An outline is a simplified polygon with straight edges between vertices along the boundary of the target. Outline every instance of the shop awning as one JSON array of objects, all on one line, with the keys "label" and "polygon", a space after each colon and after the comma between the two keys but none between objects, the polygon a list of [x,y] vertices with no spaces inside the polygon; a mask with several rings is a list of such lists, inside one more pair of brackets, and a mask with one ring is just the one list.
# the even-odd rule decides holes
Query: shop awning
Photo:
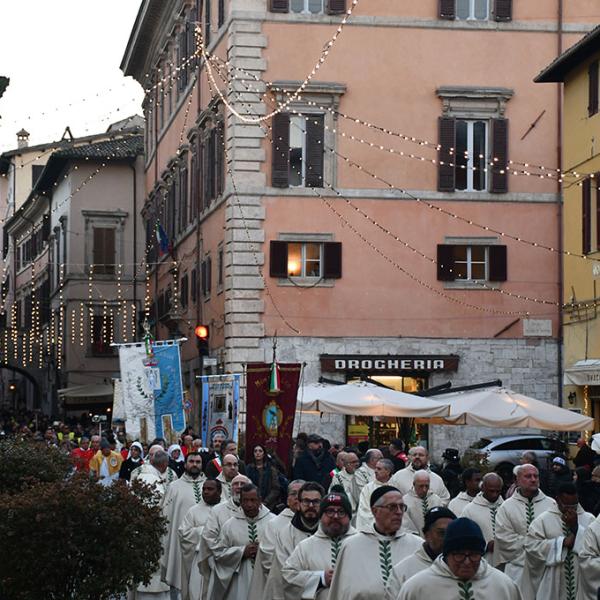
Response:
[{"label": "shop awning", "polygon": [[571,367],[565,369],[563,377],[563,383],[566,385],[572,385],[583,386],[587,385],[600,386],[600,359],[587,359],[575,362]]},{"label": "shop awning", "polygon": [[113,396],[113,386],[110,384],[89,384],[85,385],[73,386],[72,387],[60,389],[58,391],[58,395],[66,399],[75,398],[83,398]]}]

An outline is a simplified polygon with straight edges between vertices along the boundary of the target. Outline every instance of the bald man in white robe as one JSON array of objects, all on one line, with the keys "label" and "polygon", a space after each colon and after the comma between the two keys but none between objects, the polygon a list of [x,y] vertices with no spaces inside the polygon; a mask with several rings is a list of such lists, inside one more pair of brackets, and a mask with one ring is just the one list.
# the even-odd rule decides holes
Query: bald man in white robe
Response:
[{"label": "bald man in white robe", "polygon": [[394,471],[394,466],[392,461],[388,459],[380,459],[375,466],[375,479],[364,486],[361,492],[358,507],[356,519],[356,530],[370,529],[374,523],[374,519],[370,504],[371,493],[377,488],[383,485],[388,485],[391,477]]},{"label": "bald man in white robe", "polygon": [[579,567],[581,576],[579,582],[578,596],[577,600],[597,600],[600,587],[600,516],[597,516],[587,529],[584,535],[581,549],[579,552]]},{"label": "bald man in white robe", "polygon": [[422,536],[425,519],[425,515],[431,508],[443,506],[444,504],[440,497],[430,490],[430,474],[426,471],[422,470],[417,472],[414,477],[412,487],[404,496],[404,502],[407,507],[406,513],[403,519],[403,531],[414,533],[416,535]]}]

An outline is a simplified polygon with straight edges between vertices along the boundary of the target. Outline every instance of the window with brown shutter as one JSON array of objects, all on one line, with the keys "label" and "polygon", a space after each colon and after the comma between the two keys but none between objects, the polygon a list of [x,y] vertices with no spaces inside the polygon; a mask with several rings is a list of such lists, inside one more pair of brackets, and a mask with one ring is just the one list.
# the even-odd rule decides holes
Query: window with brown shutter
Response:
[{"label": "window with brown shutter", "polygon": [[495,193],[506,193],[508,190],[508,119],[492,119],[492,155],[494,163],[492,169],[490,192]]},{"label": "window with brown shutter", "polygon": [[215,174],[216,196],[217,198],[221,196],[225,187],[225,176],[226,172],[225,155],[225,127],[224,122],[220,121],[217,125],[215,132],[216,146],[215,150],[216,154],[215,159]]},{"label": "window with brown shutter", "polygon": [[180,304],[182,309],[186,309],[188,305],[189,291],[189,282],[188,275],[186,274],[181,278],[180,295]]},{"label": "window with brown shutter", "polygon": [[328,279],[338,279],[342,277],[342,244],[339,242],[325,242],[323,245],[323,278]]},{"label": "window with brown shutter", "polygon": [[599,104],[599,61],[595,60],[590,64],[588,69],[589,89],[588,116],[592,116],[598,112]]},{"label": "window with brown shutter", "polygon": [[93,257],[92,261],[94,266],[94,274],[115,274],[116,253],[115,240],[115,229],[107,227],[93,227]]},{"label": "window with brown shutter", "polygon": [[437,280],[449,282],[454,281],[491,281],[496,282],[507,281],[507,249],[506,245],[464,244],[438,244],[437,249]]},{"label": "window with brown shutter", "polygon": [[454,258],[453,251],[454,247],[452,245],[442,244],[437,245],[437,279],[440,281],[452,281],[455,279],[454,270]]},{"label": "window with brown shutter", "polygon": [[290,116],[286,113],[279,113],[273,116],[272,125],[272,186],[277,187],[284,188],[288,187],[289,181],[289,148],[290,126]]},{"label": "window with brown shutter", "polygon": [[591,179],[587,178],[582,183],[582,254],[588,254],[591,252]]},{"label": "window with brown shutter", "polygon": [[111,333],[114,327],[113,316],[110,312],[105,315],[92,315],[92,336],[91,353],[95,356],[113,356],[115,353],[115,348],[111,344]]},{"label": "window with brown shutter", "polygon": [[271,240],[270,243],[270,277],[285,278],[288,276],[288,243],[284,241]]},{"label": "window with brown shutter", "polygon": [[269,8],[270,12],[281,13],[285,13],[289,12],[289,0],[269,0]]},{"label": "window with brown shutter", "polygon": [[310,115],[306,117],[306,166],[305,185],[308,187],[323,187],[324,159],[324,115]]},{"label": "window with brown shutter", "polygon": [[446,117],[439,117],[439,144],[440,148],[438,154],[439,165],[438,166],[438,191],[447,192],[451,192],[455,191],[455,169],[453,165],[455,161],[454,153],[456,121],[454,118]]},{"label": "window with brown shutter", "polygon": [[194,268],[191,273],[191,281],[190,285],[191,293],[191,299],[192,303],[196,303],[198,295],[198,283],[197,270],[198,269]]},{"label": "window with brown shutter", "polygon": [[225,0],[218,0],[218,28],[222,27],[225,21]]},{"label": "window with brown shutter", "polygon": [[494,19],[497,21],[508,21],[512,20],[512,0],[494,0]]},{"label": "window with brown shutter", "polygon": [[211,39],[211,33],[212,21],[211,8],[212,0],[205,0],[205,11],[204,34],[204,41],[205,47],[209,46]]},{"label": "window with brown shutter", "polygon": [[491,245],[488,250],[489,254],[489,273],[488,280],[492,282],[502,282],[507,280],[507,247],[504,245]]},{"label": "window with brown shutter", "polygon": [[441,19],[454,20],[456,16],[456,0],[439,0],[439,16]]},{"label": "window with brown shutter", "polygon": [[334,15],[339,14],[343,14],[347,12],[346,0],[327,0],[327,14]]}]

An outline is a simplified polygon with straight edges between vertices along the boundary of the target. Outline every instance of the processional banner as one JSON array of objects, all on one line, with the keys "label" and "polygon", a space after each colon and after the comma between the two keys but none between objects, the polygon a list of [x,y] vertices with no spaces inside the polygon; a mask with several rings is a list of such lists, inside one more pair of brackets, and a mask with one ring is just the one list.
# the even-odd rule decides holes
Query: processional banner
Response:
[{"label": "processional banner", "polygon": [[201,415],[202,423],[201,431],[204,446],[210,447],[215,435],[220,434],[224,435],[226,439],[232,439],[238,442],[238,423],[240,374],[225,374],[221,375],[199,376],[202,383],[202,411]]}]

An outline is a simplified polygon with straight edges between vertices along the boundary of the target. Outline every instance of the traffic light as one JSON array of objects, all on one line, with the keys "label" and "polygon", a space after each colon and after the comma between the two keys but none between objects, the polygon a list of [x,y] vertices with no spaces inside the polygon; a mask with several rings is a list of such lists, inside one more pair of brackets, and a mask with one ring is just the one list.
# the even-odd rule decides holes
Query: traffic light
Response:
[{"label": "traffic light", "polygon": [[195,327],[194,332],[196,337],[199,355],[202,356],[209,356],[209,339],[210,331],[209,326],[205,325],[199,325]]}]

